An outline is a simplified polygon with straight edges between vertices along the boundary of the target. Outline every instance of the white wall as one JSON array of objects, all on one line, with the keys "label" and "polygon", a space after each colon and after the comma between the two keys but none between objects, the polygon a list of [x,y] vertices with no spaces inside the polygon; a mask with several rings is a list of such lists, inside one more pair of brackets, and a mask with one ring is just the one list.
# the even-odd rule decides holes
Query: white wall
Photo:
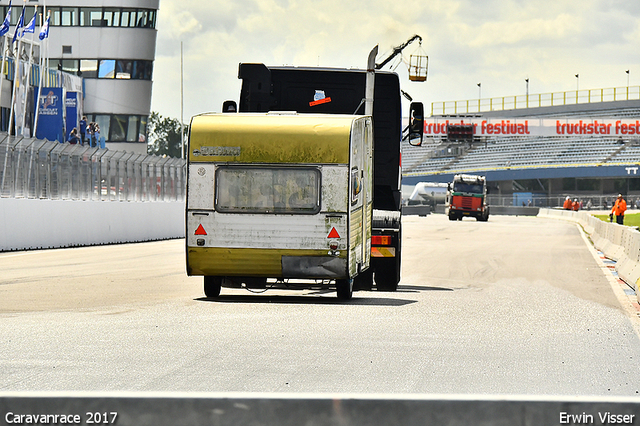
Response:
[{"label": "white wall", "polygon": [[185,212],[184,202],[124,202],[92,201],[42,200],[0,198],[0,251],[81,246],[103,244],[147,241],[174,238],[183,238],[185,234],[184,218]]}]

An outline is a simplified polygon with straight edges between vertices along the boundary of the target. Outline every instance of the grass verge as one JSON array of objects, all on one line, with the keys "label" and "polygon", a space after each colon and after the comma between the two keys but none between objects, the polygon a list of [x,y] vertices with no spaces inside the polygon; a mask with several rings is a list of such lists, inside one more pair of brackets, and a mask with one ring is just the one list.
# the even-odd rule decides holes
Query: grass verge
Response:
[{"label": "grass verge", "polygon": [[[640,213],[634,213],[630,214],[625,214],[624,223],[625,226],[636,227],[636,228],[640,226]],[[595,217],[603,221],[608,222],[610,221],[609,216],[610,215],[592,215]],[[614,223],[615,221],[615,216],[614,218]]]}]

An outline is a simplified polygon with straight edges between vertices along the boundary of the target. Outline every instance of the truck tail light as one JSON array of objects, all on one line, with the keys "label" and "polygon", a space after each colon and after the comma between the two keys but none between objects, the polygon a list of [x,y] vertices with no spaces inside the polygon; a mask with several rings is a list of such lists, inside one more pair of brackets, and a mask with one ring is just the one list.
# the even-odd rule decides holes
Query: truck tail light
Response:
[{"label": "truck tail light", "polygon": [[372,245],[383,246],[388,246],[392,244],[392,237],[390,236],[373,236],[372,235],[371,240]]}]

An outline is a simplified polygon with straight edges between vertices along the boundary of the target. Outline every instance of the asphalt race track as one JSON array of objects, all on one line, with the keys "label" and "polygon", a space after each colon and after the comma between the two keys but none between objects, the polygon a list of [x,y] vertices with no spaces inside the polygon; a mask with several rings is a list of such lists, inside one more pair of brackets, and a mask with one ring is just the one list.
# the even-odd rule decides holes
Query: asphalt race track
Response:
[{"label": "asphalt race track", "polygon": [[463,394],[639,396],[640,343],[637,311],[573,222],[533,217],[492,216],[487,224],[470,219],[451,223],[443,214],[424,217],[405,217],[403,224],[403,277],[398,292],[357,292],[349,302],[339,302],[333,292],[271,290],[260,294],[224,288],[218,300],[203,297],[202,278],[185,276],[184,240],[42,251],[0,253],[0,391],[178,391],[300,393],[352,392],[356,393]]}]

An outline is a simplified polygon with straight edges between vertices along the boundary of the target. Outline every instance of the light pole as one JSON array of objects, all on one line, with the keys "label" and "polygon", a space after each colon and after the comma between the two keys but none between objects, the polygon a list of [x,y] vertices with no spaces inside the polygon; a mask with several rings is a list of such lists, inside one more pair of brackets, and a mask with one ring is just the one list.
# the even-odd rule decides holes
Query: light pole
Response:
[{"label": "light pole", "polygon": [[629,80],[630,74],[630,70],[626,70],[625,72],[627,75],[627,89],[629,86]]},{"label": "light pole", "polygon": [[627,100],[629,100],[629,82],[630,70],[627,70],[625,71],[627,75]]},{"label": "light pole", "polygon": [[529,78],[527,78],[525,79],[526,85],[526,106],[528,109],[529,105],[528,99],[529,95]]},{"label": "light pole", "polygon": [[185,160],[185,152],[184,129],[184,116],[183,118],[184,110],[184,72],[183,55],[184,57],[183,48],[183,43],[181,40],[180,45],[180,112],[181,118],[180,116],[181,148],[181,158]]},{"label": "light pole", "polygon": [[576,74],[575,76],[577,80],[577,84],[576,88],[577,86],[576,93],[576,104],[578,103],[578,99],[579,85],[579,74]]}]

